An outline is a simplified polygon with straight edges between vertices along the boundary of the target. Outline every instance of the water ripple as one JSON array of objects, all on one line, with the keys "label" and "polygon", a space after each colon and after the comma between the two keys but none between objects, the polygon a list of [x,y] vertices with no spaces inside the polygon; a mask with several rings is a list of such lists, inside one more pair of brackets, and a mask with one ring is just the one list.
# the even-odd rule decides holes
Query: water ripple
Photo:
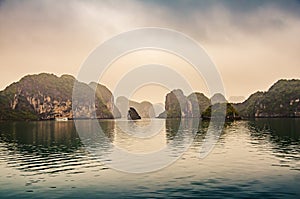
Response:
[{"label": "water ripple", "polygon": [[[206,135],[205,126],[200,128],[192,146],[179,160],[169,167],[153,173],[134,175],[114,171],[107,167],[94,156],[87,152],[72,127],[67,131],[53,131],[45,132],[38,130],[36,134],[23,131],[22,125],[30,125],[22,122],[20,129],[14,129],[16,125],[11,125],[12,129],[1,130],[0,123],[0,163],[2,175],[0,179],[0,191],[1,197],[14,198],[93,198],[97,197],[136,198],[259,198],[299,198],[300,160],[300,137],[297,133],[300,129],[287,135],[285,130],[281,131],[273,127],[274,123],[263,121],[241,121],[234,123],[227,124],[219,140],[212,152],[204,159],[199,159],[199,149],[203,143]],[[110,137],[131,148],[135,147],[130,138],[118,137],[117,128],[111,128],[111,123],[108,122]],[[175,136],[169,132],[165,132],[165,135],[160,137],[164,143],[170,143]],[[173,125],[165,127],[173,132],[177,125]],[[174,153],[184,146],[178,141],[178,149],[174,148]],[[117,132],[111,133],[111,129]],[[104,161],[112,161],[108,159]]]}]

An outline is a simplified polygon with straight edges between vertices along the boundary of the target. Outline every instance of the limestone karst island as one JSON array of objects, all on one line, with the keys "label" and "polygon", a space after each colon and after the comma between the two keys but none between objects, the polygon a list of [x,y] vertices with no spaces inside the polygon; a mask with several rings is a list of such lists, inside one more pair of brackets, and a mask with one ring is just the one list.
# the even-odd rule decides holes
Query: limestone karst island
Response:
[{"label": "limestone karst island", "polygon": [[[87,84],[78,81],[73,77],[69,75],[63,75],[59,77],[53,74],[41,73],[42,74],[27,75],[17,82],[13,83],[0,92],[0,120],[52,120],[57,118],[78,119],[91,119],[95,118],[102,119],[126,117],[130,119],[151,118],[155,117],[162,118],[209,118],[211,115],[211,106],[217,105],[213,102],[217,99],[218,103],[226,103],[226,118],[231,119],[269,117],[300,117],[300,80],[279,80],[275,83],[266,91],[259,91],[253,94],[242,103],[230,103],[220,94],[215,94],[210,99],[200,92],[195,92],[185,96],[183,92],[179,88],[172,91],[165,96],[165,109],[162,113],[155,114],[153,105],[149,102],[145,101],[140,103],[130,100],[122,96],[118,96],[116,100],[109,89],[102,85],[94,82]],[[79,84],[83,93],[80,102],[72,102],[72,98],[73,86],[75,81]],[[93,104],[90,99],[86,98],[90,93],[95,93],[95,101]],[[72,107],[72,103],[81,103],[76,105],[76,114],[73,113]]]}]

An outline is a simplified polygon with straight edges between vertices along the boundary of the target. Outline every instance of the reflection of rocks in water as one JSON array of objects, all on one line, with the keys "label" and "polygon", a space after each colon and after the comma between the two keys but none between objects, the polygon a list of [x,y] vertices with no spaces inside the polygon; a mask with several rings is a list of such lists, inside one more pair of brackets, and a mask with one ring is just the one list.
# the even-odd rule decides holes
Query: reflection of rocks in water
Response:
[{"label": "reflection of rocks in water", "polygon": [[99,120],[99,124],[102,129],[103,132],[110,141],[113,142],[115,134],[115,121],[113,120]]},{"label": "reflection of rocks in water", "polygon": [[132,120],[126,121],[126,126],[124,126],[123,130],[127,131],[126,132],[126,134],[131,134],[131,132],[135,132],[137,133],[142,131],[143,132],[147,132],[145,131],[149,128],[151,128],[151,120],[150,120],[145,119],[136,121]]},{"label": "reflection of rocks in water", "polygon": [[111,147],[110,144],[114,140],[115,128],[115,121],[113,120],[75,120],[76,125],[76,129],[80,137],[81,141],[85,147],[86,148],[90,150],[93,150],[98,151],[98,149],[105,149],[106,150],[102,150],[103,152],[107,150]]},{"label": "reflection of rocks in water", "polygon": [[5,155],[6,161],[10,167],[23,171],[37,174],[52,173],[56,173],[64,170],[69,164],[77,162],[82,158],[76,156],[75,153],[86,153],[82,148],[82,144],[78,135],[76,132],[73,122],[60,122],[47,121],[43,122],[5,122],[0,125],[1,136],[0,134],[1,151],[6,151],[7,155]]},{"label": "reflection of rocks in water", "polygon": [[[194,118],[182,119],[178,118],[174,118],[172,119],[166,119],[166,133],[167,139],[172,140],[177,134],[177,133],[180,129],[192,131],[196,131],[195,139],[198,139],[198,141],[201,141],[205,136],[207,133],[209,127],[211,131],[211,133],[215,134],[215,136],[219,136],[221,130],[223,133],[222,129],[224,128],[228,128],[235,122],[233,121],[221,122],[215,121],[201,120]],[[180,122],[182,126],[180,128]]]},{"label": "reflection of rocks in water", "polygon": [[176,135],[179,129],[180,125],[181,119],[166,119],[166,133],[167,139],[168,139],[172,140]]},{"label": "reflection of rocks in water", "polygon": [[[61,150],[66,152],[71,150],[75,150],[81,146],[80,138],[77,133],[73,122],[60,122],[46,121],[44,122],[8,122],[2,123],[0,127],[1,137],[5,142],[16,143],[17,146],[22,146],[21,149],[24,149],[24,146],[29,145],[33,145],[37,147],[50,149],[53,148],[53,150]],[[58,147],[62,145],[64,147]]]},{"label": "reflection of rocks in water", "polygon": [[[218,140],[223,133],[224,133],[223,129],[229,128],[235,123],[234,121],[230,121],[226,122],[225,123],[216,121],[200,120],[194,118],[182,119],[177,119],[173,118],[175,119],[166,119],[166,134],[168,141],[170,141],[174,139],[177,135],[178,131],[183,131],[181,130],[192,132],[194,132],[194,141],[197,146],[202,144],[202,143],[205,139],[206,136],[212,136]],[[210,129],[210,133],[208,134],[207,135],[208,129]],[[180,122],[182,126],[180,128]]]},{"label": "reflection of rocks in water", "polygon": [[166,128],[166,133],[167,141],[171,141],[172,140],[176,137],[183,137],[188,135],[188,136],[192,135],[192,136],[196,135],[198,131],[197,130],[200,123],[199,124],[200,120],[198,119],[187,119],[173,118],[171,119],[166,119],[166,124],[165,122]]},{"label": "reflection of rocks in water", "polygon": [[250,120],[248,123],[252,130],[259,131],[259,132],[263,131],[267,131],[269,132],[274,136],[276,136],[282,138],[290,138],[299,140],[300,138],[300,119],[294,118],[272,118],[270,119],[266,118],[262,118],[260,119]]},{"label": "reflection of rocks in water", "polygon": [[9,167],[25,172],[27,176],[38,176],[42,174],[66,173],[71,175],[75,171],[77,171],[86,166],[101,167],[100,163],[87,153],[75,128],[73,121],[64,122],[44,121],[42,122],[10,122],[0,123],[0,158],[4,160]]},{"label": "reflection of rocks in water", "polygon": [[300,156],[296,157],[295,154],[300,154],[300,147],[299,149],[300,141],[300,118],[270,118],[272,119],[263,118],[261,119],[257,119],[248,121],[248,127],[251,132],[251,136],[255,141],[264,144],[267,140],[267,143],[271,143],[272,150],[274,151],[275,156],[282,157],[286,158],[286,161],[295,160],[300,160]]}]

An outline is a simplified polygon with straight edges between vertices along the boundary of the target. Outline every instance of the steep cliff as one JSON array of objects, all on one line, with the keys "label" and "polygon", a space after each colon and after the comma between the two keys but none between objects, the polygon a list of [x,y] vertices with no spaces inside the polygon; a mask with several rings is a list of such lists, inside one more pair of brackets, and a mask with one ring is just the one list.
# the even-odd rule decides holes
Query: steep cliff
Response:
[{"label": "steep cliff", "polygon": [[177,89],[172,91],[166,95],[165,105],[165,109],[167,118],[174,118],[187,117],[190,115],[191,115],[192,110],[191,104],[187,99],[187,98],[180,89]]},{"label": "steep cliff", "polygon": [[197,117],[197,118],[201,117],[201,113],[209,107],[211,103],[209,98],[208,98],[202,93],[201,93],[196,92],[191,94],[187,97],[190,102],[191,102],[192,106],[192,117]]},{"label": "steep cliff", "polygon": [[[110,91],[102,85],[93,83],[90,85],[76,81],[75,78],[69,75],[62,75],[60,78],[52,74],[42,73],[37,75],[29,75],[24,77],[18,82],[13,83],[4,90],[0,92],[0,119],[5,120],[34,120],[53,119],[56,117],[66,117],[71,118],[75,117],[82,118],[90,118],[95,116],[98,118],[110,118],[114,117],[112,113],[115,109],[113,102],[113,97]],[[80,103],[78,102],[77,110],[75,116],[72,110],[72,98],[74,82],[77,82],[82,93],[80,94],[81,98]],[[86,97],[88,94],[96,92],[95,103],[95,107],[92,106],[92,101]]]},{"label": "steep cliff", "polygon": [[267,92],[258,92],[250,96],[245,102],[234,105],[242,117],[300,117],[300,80],[280,80],[273,84]]},{"label": "steep cliff", "polygon": [[233,105],[238,111],[242,117],[254,117],[255,115],[256,110],[259,109],[260,103],[261,100],[264,94],[263,92],[257,92],[253,94],[249,96],[249,98],[242,103],[238,103]]},{"label": "steep cliff", "polygon": [[162,113],[157,117],[162,118],[187,118],[198,117],[198,119],[201,115],[201,112],[205,110],[210,104],[210,100],[201,93],[193,93],[186,97],[180,89],[177,89],[172,91],[166,95],[165,106],[165,112]]}]

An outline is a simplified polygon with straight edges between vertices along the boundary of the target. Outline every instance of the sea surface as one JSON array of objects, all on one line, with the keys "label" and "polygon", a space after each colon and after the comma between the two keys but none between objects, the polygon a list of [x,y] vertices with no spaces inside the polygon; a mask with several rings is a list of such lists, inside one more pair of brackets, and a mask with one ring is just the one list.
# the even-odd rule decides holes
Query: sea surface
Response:
[{"label": "sea surface", "polygon": [[[209,122],[201,122],[190,120],[166,120],[162,119],[142,120],[134,122],[123,120],[81,120],[78,127],[73,121],[62,122],[50,121],[28,122],[0,122],[0,198],[169,198],[300,198],[300,118],[296,119],[262,119],[225,123],[220,135],[214,136],[217,140],[211,151],[203,157],[199,157],[202,146],[209,141],[208,132]],[[133,161],[129,156],[123,157],[119,163],[112,154],[112,147],[134,154],[145,155],[153,153],[160,157],[161,161],[154,158],[146,161],[142,170],[138,170],[143,163]],[[95,136],[95,121],[103,130],[101,136]],[[166,146],[170,146],[168,153],[160,153]],[[163,161],[167,162],[173,160],[170,164],[160,165]]]}]

